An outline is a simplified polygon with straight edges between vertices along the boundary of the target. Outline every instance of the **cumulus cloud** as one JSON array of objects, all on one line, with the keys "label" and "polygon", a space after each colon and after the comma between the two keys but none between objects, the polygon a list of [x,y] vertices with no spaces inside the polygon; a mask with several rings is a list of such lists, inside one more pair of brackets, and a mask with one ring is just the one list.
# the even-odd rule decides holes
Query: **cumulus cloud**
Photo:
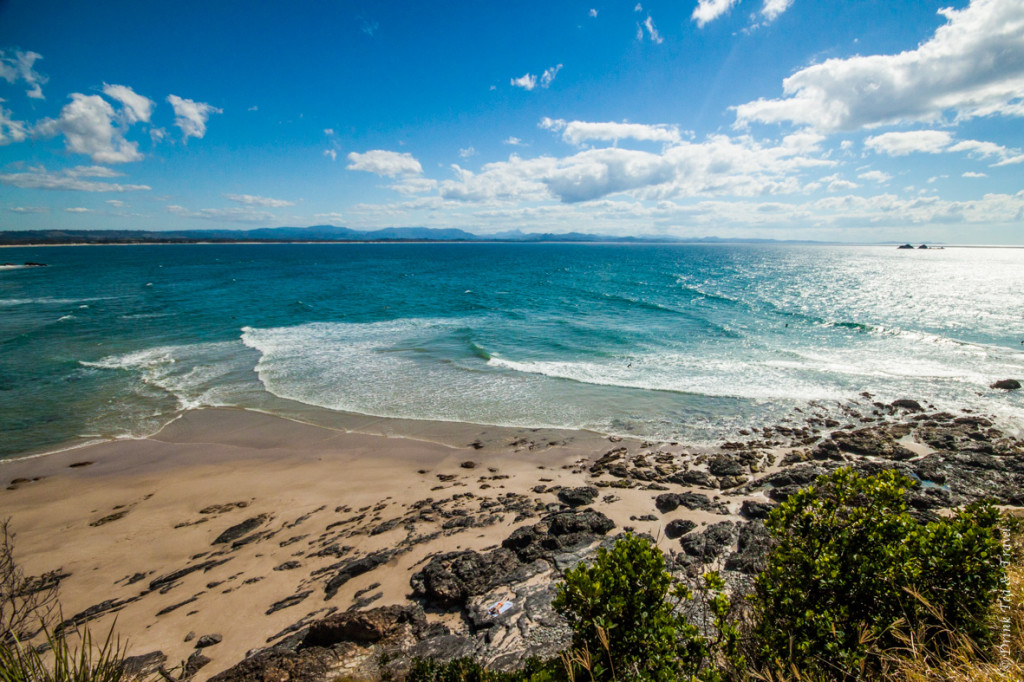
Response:
[{"label": "cumulus cloud", "polygon": [[243,204],[250,206],[257,206],[271,208],[277,208],[290,206],[294,206],[296,202],[253,195],[243,194],[233,194],[227,193],[222,195],[228,200]]},{"label": "cumulus cloud", "polygon": [[43,137],[49,137],[59,134],[64,134],[66,147],[71,152],[90,156],[94,163],[120,163],[138,161],[143,158],[136,142],[125,140],[123,128],[115,124],[123,120],[108,102],[98,95],[88,95],[73,93],[69,104],[64,106],[58,119],[46,119],[35,126],[35,133]]},{"label": "cumulus cloud", "polygon": [[967,171],[962,174],[962,177],[967,178],[984,178],[988,177],[987,174],[983,173]]},{"label": "cumulus cloud", "polygon": [[83,207],[69,207],[64,209],[65,212],[72,213],[89,213],[93,210],[88,208]]},{"label": "cumulus cloud", "polygon": [[[812,126],[823,131],[848,131],[910,121],[934,122],[950,114],[956,121],[989,115],[1024,116],[1024,4],[1018,0],[974,0],[964,10],[942,9],[938,12],[948,20],[931,38],[914,49],[891,55],[857,56],[845,59],[832,59],[800,70],[783,81],[784,99],[758,99],[736,107],[737,124],[790,122]],[[720,4],[730,0],[711,0]]]},{"label": "cumulus cloud", "polygon": [[863,180],[883,184],[892,179],[892,176],[882,171],[874,170],[859,173],[858,177]]},{"label": "cumulus cloud", "polygon": [[[691,19],[697,22],[698,27],[702,28],[708,23],[727,13],[740,0],[698,0],[698,4],[691,15]],[[766,8],[768,4],[771,0],[766,0]]]},{"label": "cumulus cloud", "polygon": [[93,178],[106,179],[122,175],[108,168],[93,166],[80,166],[60,171],[49,171],[40,166],[24,172],[6,173],[0,174],[0,183],[23,188],[57,190],[68,190],[94,192],[111,192],[144,191],[152,189],[146,185],[111,183],[98,181]]},{"label": "cumulus cloud", "polygon": [[472,156],[476,155],[477,152],[474,147],[470,146],[466,148],[459,148],[459,156],[463,158],[468,158]]},{"label": "cumulus cloud", "polygon": [[538,125],[543,129],[562,133],[562,138],[565,142],[576,145],[580,145],[589,140],[595,140],[616,142],[622,139],[634,139],[640,141],[648,141],[668,143],[678,143],[681,139],[678,127],[667,125],[650,125],[629,123],[572,121],[568,122],[563,119],[552,119],[545,116]]},{"label": "cumulus cloud", "polygon": [[513,78],[509,81],[512,86],[521,88],[530,91],[536,87],[537,83],[537,79],[535,75],[527,73],[518,78]]},{"label": "cumulus cloud", "polygon": [[26,93],[28,97],[36,99],[45,99],[40,86],[48,81],[47,77],[36,72],[34,68],[34,63],[43,57],[39,54],[34,52],[14,51],[12,55],[0,49],[0,77],[12,84],[20,80],[30,86]]},{"label": "cumulus cloud", "polygon": [[558,200],[564,203],[579,203],[625,192],[639,199],[654,200],[677,196],[721,195],[745,196],[801,191],[798,174],[804,169],[833,166],[834,162],[806,153],[815,150],[813,139],[786,138],[776,145],[764,145],[748,137],[733,138],[717,134],[700,143],[681,142],[656,153],[616,148],[589,149],[565,158],[542,157],[524,160],[514,154],[506,161],[486,164],[478,174],[453,165],[455,178],[441,183],[439,189],[442,198],[465,202]]},{"label": "cumulus cloud", "polygon": [[347,157],[350,162],[346,169],[368,172],[383,176],[392,177],[403,175],[417,175],[422,174],[422,165],[411,154],[382,150],[371,150],[364,153],[351,152]]},{"label": "cumulus cloud", "polygon": [[592,18],[596,18],[598,15],[598,10],[593,8],[592,8],[588,11],[588,15]]},{"label": "cumulus cloud", "polygon": [[772,22],[790,8],[794,0],[765,0],[761,10],[761,14],[764,18],[766,22]]},{"label": "cumulus cloud", "polygon": [[504,140],[503,139],[503,144],[514,146],[520,146],[524,145],[523,141],[519,138],[514,136],[510,136]]},{"label": "cumulus cloud", "polygon": [[[27,127],[24,123],[14,120],[10,111],[0,106],[0,146],[22,141],[26,139],[28,135]],[[0,102],[4,102],[1,98]]]},{"label": "cumulus cloud", "polygon": [[136,93],[129,87],[121,85],[112,85],[104,84],[103,93],[109,97],[123,104],[122,116],[127,126],[139,122],[149,122],[155,103],[149,99]]},{"label": "cumulus cloud", "polygon": [[206,123],[210,115],[224,111],[209,104],[182,98],[172,94],[167,97],[167,101],[172,105],[175,115],[175,125],[181,129],[183,134],[183,142],[187,142],[189,137],[200,139],[206,135]]},{"label": "cumulus cloud", "polygon": [[1000,160],[995,165],[1006,165],[1024,160],[1017,149],[1010,149],[992,142],[975,140],[966,140],[956,141],[952,134],[946,131],[920,130],[918,131],[892,132],[870,137],[865,140],[865,147],[877,153],[882,153],[892,156],[903,156],[915,153],[928,153],[935,154],[942,153],[963,152],[974,158],[986,158],[995,157]]}]

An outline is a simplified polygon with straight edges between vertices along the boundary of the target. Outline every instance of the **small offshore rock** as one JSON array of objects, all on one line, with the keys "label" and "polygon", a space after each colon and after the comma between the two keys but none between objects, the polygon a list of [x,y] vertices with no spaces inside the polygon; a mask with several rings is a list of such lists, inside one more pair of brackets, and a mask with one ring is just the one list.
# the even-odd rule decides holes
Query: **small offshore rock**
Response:
[{"label": "small offshore rock", "polygon": [[1002,379],[990,385],[990,388],[1008,390],[1017,390],[1021,388],[1021,383],[1015,379]]}]

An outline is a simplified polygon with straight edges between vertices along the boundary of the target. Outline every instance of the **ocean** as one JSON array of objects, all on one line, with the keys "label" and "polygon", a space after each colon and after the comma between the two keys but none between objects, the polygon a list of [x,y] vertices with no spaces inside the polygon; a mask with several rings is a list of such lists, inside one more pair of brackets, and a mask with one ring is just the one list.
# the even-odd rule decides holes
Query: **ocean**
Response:
[{"label": "ocean", "polygon": [[0,261],[48,263],[46,268],[0,268],[0,457],[44,451],[82,440],[146,436],[187,410],[207,406],[234,406],[311,419],[334,413],[509,426],[574,428],[657,440],[702,443],[733,437],[741,429],[799,420],[804,413],[840,413],[852,401],[914,398],[945,410],[971,409],[989,414],[1017,435],[1024,429],[1024,391],[993,391],[988,385],[1002,378],[1024,379],[1024,249],[970,248],[901,251],[889,246],[506,244],[232,244],[39,247],[0,249]]}]

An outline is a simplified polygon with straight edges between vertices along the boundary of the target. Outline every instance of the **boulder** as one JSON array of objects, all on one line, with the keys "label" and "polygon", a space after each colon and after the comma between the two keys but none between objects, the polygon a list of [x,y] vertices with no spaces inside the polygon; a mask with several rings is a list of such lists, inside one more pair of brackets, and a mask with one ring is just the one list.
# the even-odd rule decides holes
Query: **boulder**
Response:
[{"label": "boulder", "polygon": [[341,642],[376,643],[393,635],[401,628],[408,627],[415,635],[424,631],[428,628],[423,610],[419,606],[390,605],[369,610],[335,613],[311,624],[299,648],[314,647],[330,647]]},{"label": "boulder", "polygon": [[579,507],[591,504],[597,497],[599,493],[598,488],[591,486],[584,487],[564,488],[558,492],[558,499],[565,504],[571,507]]},{"label": "boulder", "polygon": [[1021,388],[1021,383],[1015,379],[1005,379],[994,382],[989,388],[1008,390],[1017,390]]},{"label": "boulder", "polygon": [[665,529],[665,535],[670,539],[674,539],[678,538],[694,529],[698,526],[694,521],[686,519],[675,519],[666,524]]}]

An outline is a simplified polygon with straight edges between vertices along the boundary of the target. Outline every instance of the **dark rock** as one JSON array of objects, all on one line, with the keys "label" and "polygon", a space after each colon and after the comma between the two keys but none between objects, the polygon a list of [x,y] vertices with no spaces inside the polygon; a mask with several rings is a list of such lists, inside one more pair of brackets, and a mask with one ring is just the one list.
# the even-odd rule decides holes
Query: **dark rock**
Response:
[{"label": "dark rock", "polygon": [[719,456],[714,458],[709,462],[708,467],[709,472],[714,475],[719,477],[730,476],[741,476],[748,472],[748,468],[734,458],[726,456]]},{"label": "dark rock", "polygon": [[223,564],[230,560],[229,558],[218,560],[212,559],[201,563],[190,566],[184,568],[166,575],[156,578],[149,583],[149,590],[157,590],[173,583],[185,576],[198,571],[208,571],[215,567]]},{"label": "dark rock", "polygon": [[571,507],[577,507],[589,505],[597,498],[599,492],[597,487],[587,486],[585,487],[564,488],[558,492],[558,499],[564,503]]},{"label": "dark rock", "polygon": [[775,508],[775,504],[768,502],[763,502],[755,500],[744,500],[741,506],[740,514],[749,519],[766,519],[771,511]]},{"label": "dark rock", "polygon": [[356,611],[336,613],[311,624],[301,646],[306,647],[329,647],[342,642],[374,643],[390,637],[401,627],[406,626],[414,633],[419,633],[425,630],[427,625],[423,610],[417,606],[390,605],[366,611]]},{"label": "dark rock", "polygon": [[924,409],[918,401],[910,399],[897,399],[888,406],[894,409],[899,409],[911,412],[924,412]]},{"label": "dark rock", "polygon": [[211,659],[199,651],[195,651],[187,660],[182,671],[182,679],[189,679],[195,676],[197,672],[211,662]]},{"label": "dark rock", "polygon": [[728,557],[725,563],[725,570],[734,570],[749,575],[756,575],[764,569],[766,558],[771,545],[771,538],[764,524],[760,520],[741,525],[737,543],[737,550]]},{"label": "dark rock", "polygon": [[293,570],[301,567],[301,563],[296,560],[291,560],[274,567],[273,571],[280,571]]},{"label": "dark rock", "polygon": [[238,539],[259,527],[269,518],[265,513],[260,515],[246,520],[223,531],[213,542],[214,545],[232,542]]},{"label": "dark rock", "polygon": [[222,635],[218,634],[208,634],[199,637],[195,645],[196,648],[203,648],[215,645],[221,642],[223,639]]},{"label": "dark rock", "polygon": [[709,526],[699,533],[690,533],[683,536],[680,540],[680,544],[685,554],[697,560],[701,563],[708,563],[721,555],[729,548],[736,536],[734,522],[724,521]]},{"label": "dark rock", "polygon": [[502,542],[502,546],[514,551],[522,563],[530,563],[541,558],[550,559],[557,553],[576,550],[595,541],[615,527],[615,523],[602,513],[591,509],[556,512],[545,517],[537,525],[520,527]]},{"label": "dark rock", "polygon": [[211,678],[211,682],[322,682],[338,665],[337,655],[331,650],[319,647],[312,647],[295,652],[279,648],[272,648],[261,651]]},{"label": "dark rock", "polygon": [[312,592],[312,590],[306,590],[273,603],[266,611],[266,615],[269,615],[278,611],[298,604],[305,600]]},{"label": "dark rock", "polygon": [[512,550],[502,547],[485,554],[469,550],[449,553],[434,557],[422,570],[414,574],[410,581],[414,594],[430,604],[449,607],[454,606],[463,606],[469,597],[486,592],[495,586],[508,581],[521,567],[520,561]]},{"label": "dark rock", "polygon": [[697,486],[707,488],[717,488],[717,485],[712,477],[707,471],[699,470],[688,470],[690,471],[678,472],[672,475],[668,478],[669,482],[689,486]]},{"label": "dark rock", "polygon": [[899,461],[914,458],[914,453],[896,442],[889,433],[878,427],[869,427],[853,431],[838,431],[833,433],[831,438],[842,451],[871,456],[875,456]]},{"label": "dark rock", "polygon": [[163,667],[167,660],[166,655],[161,651],[155,651],[144,654],[125,658],[122,663],[123,679],[145,679],[154,675]]},{"label": "dark rock", "polygon": [[663,513],[671,512],[678,508],[680,504],[679,494],[673,493],[664,493],[657,496],[655,503],[656,508]]},{"label": "dark rock", "polygon": [[665,527],[665,535],[670,539],[675,539],[689,532],[698,526],[695,522],[690,520],[677,519],[669,522]]},{"label": "dark rock", "polygon": [[1015,379],[1005,379],[994,382],[989,388],[1008,390],[1016,390],[1021,388],[1021,383]]},{"label": "dark rock", "polygon": [[391,549],[372,553],[364,557],[346,562],[339,567],[334,576],[325,584],[325,600],[334,597],[341,586],[353,578],[368,572],[389,561],[400,551]]},{"label": "dark rock", "polygon": [[477,463],[473,461],[465,461],[460,464],[460,468],[469,469],[473,469],[477,467]]}]

